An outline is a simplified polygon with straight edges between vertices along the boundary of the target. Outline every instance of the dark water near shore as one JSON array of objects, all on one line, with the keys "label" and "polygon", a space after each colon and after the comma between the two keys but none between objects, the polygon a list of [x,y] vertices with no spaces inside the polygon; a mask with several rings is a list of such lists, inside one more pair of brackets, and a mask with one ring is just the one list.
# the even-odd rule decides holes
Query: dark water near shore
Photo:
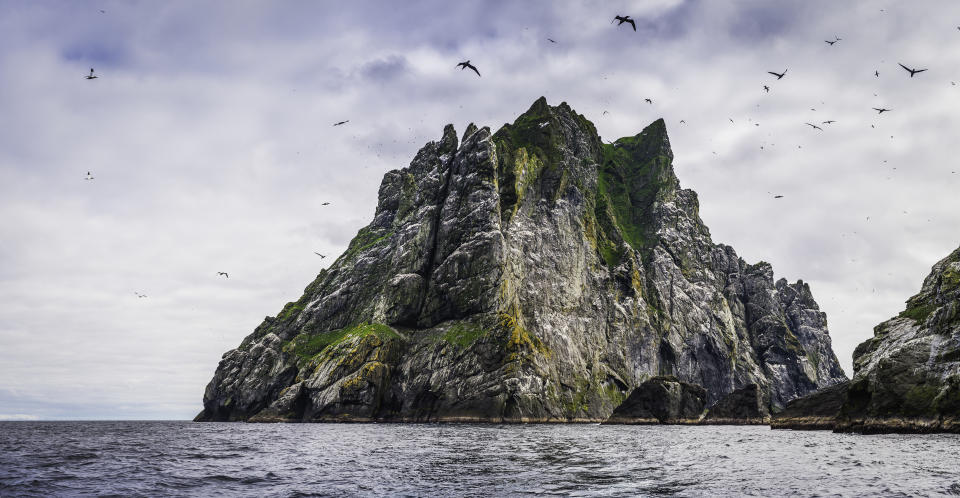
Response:
[{"label": "dark water near shore", "polygon": [[861,436],[820,432],[772,431],[766,427],[599,426],[595,425],[431,425],[227,424],[176,422],[0,422],[0,496],[101,495],[130,496],[191,495],[261,496],[446,495],[494,496],[536,494],[628,496],[647,495],[720,496],[903,496],[960,495],[960,435],[891,435]]}]

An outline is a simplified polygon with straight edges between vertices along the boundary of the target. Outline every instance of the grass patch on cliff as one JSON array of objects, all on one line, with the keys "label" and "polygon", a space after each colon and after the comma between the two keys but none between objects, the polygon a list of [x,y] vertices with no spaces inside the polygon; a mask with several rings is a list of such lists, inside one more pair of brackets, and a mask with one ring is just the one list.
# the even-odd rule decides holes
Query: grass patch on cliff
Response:
[{"label": "grass patch on cliff", "polygon": [[[664,199],[678,187],[671,166],[672,158],[663,150],[666,132],[662,121],[656,121],[636,136],[620,138],[613,144],[603,144],[601,150],[601,163],[598,167],[598,175],[595,210],[595,215],[605,237],[597,236],[598,242],[603,238],[613,241],[621,237],[635,250],[645,250],[655,242],[655,224],[653,218],[654,203]],[[608,265],[619,260],[621,255],[615,255],[612,248],[598,244],[598,248]],[[613,236],[612,231],[619,231],[620,237]]]},{"label": "grass patch on cliff", "polygon": [[383,228],[378,230],[372,229],[368,226],[360,229],[355,237],[351,241],[346,251],[339,257],[337,261],[349,259],[370,248],[387,240],[395,234],[391,231],[384,232]]},{"label": "grass patch on cliff", "polygon": [[311,358],[331,346],[353,338],[374,334],[384,341],[391,338],[400,338],[399,334],[390,327],[381,323],[361,324],[336,330],[312,334],[300,334],[284,344],[282,350],[307,359]]},{"label": "grass patch on cliff", "polygon": [[937,307],[935,304],[919,304],[908,305],[907,309],[906,309],[898,315],[903,318],[909,318],[919,323],[924,322]]},{"label": "grass patch on cliff", "polygon": [[453,325],[443,334],[439,338],[444,341],[464,349],[470,346],[487,333],[485,329],[477,325],[470,323],[465,323],[461,322]]}]

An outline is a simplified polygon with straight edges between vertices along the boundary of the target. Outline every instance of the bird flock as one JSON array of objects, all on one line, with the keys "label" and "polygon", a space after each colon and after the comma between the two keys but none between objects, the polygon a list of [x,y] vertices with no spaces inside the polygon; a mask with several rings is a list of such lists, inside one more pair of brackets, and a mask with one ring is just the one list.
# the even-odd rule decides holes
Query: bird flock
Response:
[{"label": "bird flock", "polygon": [[[767,74],[775,78],[772,82],[769,82],[762,85],[763,91],[769,94],[772,89],[771,85],[784,79],[788,74],[789,69],[785,68],[781,71],[767,71]],[[620,28],[625,24],[630,26],[635,33],[637,29],[636,21],[629,15],[619,15],[615,15],[611,23],[616,23],[616,28]],[[479,70],[469,59],[456,63],[456,67],[462,71],[468,69],[475,73],[477,77],[482,77]],[[910,67],[898,61],[898,65],[912,78],[928,71],[928,68],[916,68]],[[824,128],[819,125],[831,125],[837,121],[830,119],[822,121],[818,124],[804,121],[804,125],[809,126],[813,131],[824,132]],[[90,68],[89,73],[84,76],[84,79],[92,81],[100,78],[94,68]],[[833,40],[823,40],[830,48],[843,40],[843,39],[835,35]],[[892,109],[884,107],[872,107],[872,110],[876,111],[878,115],[892,111]],[[344,119],[333,123],[332,127],[339,127],[350,123],[350,119]],[[86,181],[91,181],[95,178],[89,170],[83,178]],[[228,280],[230,275],[226,272],[219,271],[215,274]],[[643,98],[644,102],[650,105],[654,103],[652,98]],[[134,292],[137,298],[146,298],[146,295],[139,292]],[[784,197],[783,195],[770,193],[774,199],[780,199]],[[547,41],[553,44],[559,43],[552,38],[546,38]],[[313,253],[323,259],[327,256],[315,251]],[[876,78],[880,77],[879,69],[875,69],[874,74]],[[549,122],[540,123],[541,129],[549,124]],[[680,119],[679,124],[685,124],[686,120]],[[329,202],[324,202],[320,205],[326,206],[330,204]],[[100,10],[100,14],[105,14],[105,10]],[[603,115],[610,114],[605,109]],[[729,121],[734,124],[734,120],[730,117]],[[755,126],[759,127],[760,123],[754,123]],[[950,82],[955,86],[957,82]],[[817,111],[814,107],[810,111]],[[760,149],[765,149],[761,144]],[[960,31],[960,25],[956,27]],[[881,13],[885,10],[881,8]],[[802,148],[799,144],[797,148]],[[715,150],[712,154],[716,155]]]}]

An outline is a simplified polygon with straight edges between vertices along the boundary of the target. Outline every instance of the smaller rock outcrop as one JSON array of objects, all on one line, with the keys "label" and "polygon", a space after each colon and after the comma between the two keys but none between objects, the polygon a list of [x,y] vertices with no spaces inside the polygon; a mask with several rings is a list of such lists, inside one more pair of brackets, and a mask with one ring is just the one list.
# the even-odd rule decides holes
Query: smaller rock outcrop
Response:
[{"label": "smaller rock outcrop", "polygon": [[858,346],[854,353],[854,375],[844,404],[837,419],[835,430],[842,432],[877,433],[894,432],[960,432],[960,247],[935,265],[923,284],[921,291],[907,301],[906,309],[897,316],[875,327],[874,337]]},{"label": "smaller rock outcrop", "polygon": [[820,430],[831,430],[835,427],[836,418],[846,398],[850,383],[844,382],[817,391],[806,396],[791,401],[782,412],[775,414],[770,422],[771,429]]},{"label": "smaller rock outcrop", "polygon": [[694,424],[698,422],[704,410],[707,394],[705,389],[700,386],[683,382],[672,376],[658,376],[645,381],[632,391],[625,401],[615,409],[613,413],[604,423],[609,424]]},{"label": "smaller rock outcrop", "polygon": [[704,424],[756,425],[764,425],[770,422],[769,399],[758,385],[750,384],[742,388],[735,390],[720,400],[711,407],[703,421]]}]

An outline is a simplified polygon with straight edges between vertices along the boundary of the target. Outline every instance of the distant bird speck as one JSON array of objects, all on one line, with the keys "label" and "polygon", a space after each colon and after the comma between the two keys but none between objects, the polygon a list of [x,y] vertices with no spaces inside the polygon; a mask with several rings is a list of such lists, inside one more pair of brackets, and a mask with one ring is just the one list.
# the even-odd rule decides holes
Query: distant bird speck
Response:
[{"label": "distant bird speck", "polygon": [[323,206],[325,206],[330,204],[330,202],[324,202],[320,204]]},{"label": "distant bird speck", "polygon": [[875,76],[878,77],[879,77],[879,71],[877,70],[875,70]]},{"label": "distant bird speck", "polygon": [[779,199],[785,197],[782,195],[775,195],[774,197],[775,199]]},{"label": "distant bird speck", "polygon": [[550,124],[549,121],[544,121],[546,122],[539,123],[539,128],[541,128],[541,129],[549,125]]},{"label": "distant bird speck", "polygon": [[810,126],[814,129],[822,131],[824,130],[820,127],[810,123],[804,123],[809,126]]},{"label": "distant bird speck", "polygon": [[787,71],[787,69],[786,69],[782,72],[784,73],[777,73],[772,71],[768,71],[769,74],[776,76],[778,80],[782,79],[785,75]]},{"label": "distant bird speck", "polygon": [[349,122],[349,120],[343,120],[345,121],[340,121],[336,123],[333,124],[334,127],[343,125]]},{"label": "distant bird speck", "polygon": [[763,87],[766,92],[769,93],[770,89],[769,86],[765,85]]},{"label": "distant bird speck", "polygon": [[477,75],[479,77],[481,76],[477,68],[471,64],[470,60],[466,60],[468,61],[461,62],[456,65],[456,66],[461,68],[461,70],[467,69],[468,68],[474,71]]},{"label": "distant bird speck", "polygon": [[227,272],[217,272],[218,276],[224,276],[225,278],[229,278],[229,276]]},{"label": "distant bird speck", "polygon": [[825,41],[825,43],[830,44],[828,45],[832,46],[838,41],[836,40],[832,41]]},{"label": "distant bird speck", "polygon": [[652,100],[650,98],[646,98],[644,99],[648,104],[652,104]]},{"label": "distant bird speck", "polygon": [[556,41],[550,38],[547,38],[548,41],[552,43],[557,43]]},{"label": "distant bird speck", "polygon": [[322,258],[322,259],[326,257],[326,256],[320,253],[314,251],[314,255],[315,254]]},{"label": "distant bird speck", "polygon": [[84,180],[93,180],[94,178],[89,170],[86,175],[86,177],[84,177]]},{"label": "distant bird speck", "polygon": [[881,108],[872,108],[877,111],[878,111],[878,114],[882,114],[883,112],[887,112],[891,111],[891,109]]},{"label": "distant bird speck", "polygon": [[636,25],[633,19],[629,15],[623,16],[617,15],[611,23],[615,21],[619,21],[618,27],[624,23],[628,23],[632,26],[634,31],[636,31]]},{"label": "distant bird speck", "polygon": [[94,69],[92,68],[91,67],[89,75],[85,76],[85,79],[92,80],[92,79],[96,79],[99,77],[94,74]]},{"label": "distant bird speck", "polygon": [[837,121],[833,120],[826,120],[828,121],[823,121],[822,124],[831,124]]}]

